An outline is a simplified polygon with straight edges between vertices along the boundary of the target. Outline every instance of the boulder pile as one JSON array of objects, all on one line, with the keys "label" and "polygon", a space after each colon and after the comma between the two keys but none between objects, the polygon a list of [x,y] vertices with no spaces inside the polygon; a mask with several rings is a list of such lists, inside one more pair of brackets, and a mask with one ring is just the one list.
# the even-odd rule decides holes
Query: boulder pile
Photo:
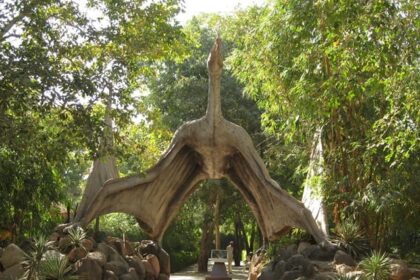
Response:
[{"label": "boulder pile", "polygon": [[[43,259],[53,257],[61,259],[66,258],[72,274],[81,276],[84,279],[105,279],[109,280],[113,279],[130,280],[168,280],[170,276],[170,258],[166,251],[153,241],[149,240],[144,240],[140,242],[130,242],[118,238],[108,237],[103,241],[98,243],[92,238],[87,237],[75,243],[68,234],[56,232],[50,236],[49,248],[52,248],[43,255]],[[5,248],[0,250],[0,279],[4,280],[13,279],[18,279],[23,276],[25,271],[23,263],[26,258],[27,254],[14,244],[10,244]]]}]

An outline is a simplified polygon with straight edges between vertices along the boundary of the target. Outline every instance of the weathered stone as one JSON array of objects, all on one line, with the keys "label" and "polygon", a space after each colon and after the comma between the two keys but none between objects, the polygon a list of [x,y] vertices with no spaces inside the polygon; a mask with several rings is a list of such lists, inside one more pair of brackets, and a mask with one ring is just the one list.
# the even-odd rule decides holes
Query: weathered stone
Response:
[{"label": "weathered stone", "polygon": [[391,280],[407,280],[411,278],[411,272],[405,262],[401,260],[392,260],[390,267],[391,272],[390,277]]},{"label": "weathered stone", "polygon": [[345,265],[354,267],[357,265],[356,263],[350,255],[345,252],[341,250],[339,250],[335,253],[334,258],[334,263],[337,264],[345,264]]},{"label": "weathered stone", "polygon": [[82,277],[85,277],[85,279],[102,279],[103,270],[101,266],[95,261],[91,259],[85,258],[84,259],[78,260],[75,265],[75,272]]},{"label": "weathered stone", "polygon": [[128,268],[129,268],[128,264],[124,261],[125,262],[113,261],[109,261],[111,262],[107,262],[104,266],[105,270],[109,270],[114,272],[117,276],[120,276],[128,272]]},{"label": "weathered stone", "polygon": [[153,278],[155,274],[155,272],[151,264],[146,260],[142,260],[142,262],[144,266],[146,272],[145,277],[147,279],[151,277]]},{"label": "weathered stone", "polygon": [[261,274],[258,279],[261,280],[275,280],[275,274],[273,270],[272,271],[271,266],[267,266],[262,269]]},{"label": "weathered stone", "polygon": [[130,274],[134,280],[140,280],[140,278],[137,273],[135,269],[131,267],[130,267],[128,271],[128,274]]},{"label": "weathered stone", "polygon": [[52,258],[57,259],[57,258],[61,259],[65,257],[65,255],[60,253],[59,251],[53,250],[48,250],[43,254],[42,259],[44,260],[50,258],[50,259]]},{"label": "weathered stone", "polygon": [[160,266],[158,258],[154,255],[150,254],[146,256],[146,260],[150,263],[152,267],[154,272],[153,274],[156,279],[159,276],[160,272]]},{"label": "weathered stone", "polygon": [[58,247],[60,251],[61,252],[65,254],[69,253],[71,249],[71,240],[69,236],[64,236],[60,238],[58,242]]},{"label": "weathered stone", "polygon": [[170,276],[166,274],[162,274],[162,272],[159,276],[158,280],[169,280],[170,278]]},{"label": "weathered stone", "polygon": [[61,236],[58,232],[53,232],[48,238],[49,241],[58,242]]},{"label": "weathered stone", "polygon": [[21,264],[19,263],[9,267],[4,271],[3,272],[1,280],[12,280],[19,279],[23,276],[24,272],[24,270]]},{"label": "weathered stone", "polygon": [[412,269],[410,269],[410,270],[412,277],[420,278],[420,270]]},{"label": "weathered stone", "polygon": [[126,259],[129,266],[135,269],[140,279],[142,279],[145,277],[146,271],[146,270],[141,258],[138,256],[131,256]]},{"label": "weathered stone", "polygon": [[274,278],[277,279],[281,279],[286,269],[286,262],[281,260],[275,264],[274,271]]},{"label": "weathered stone", "polygon": [[297,254],[288,259],[286,263],[286,271],[297,270],[301,272],[301,276],[311,277],[314,273],[314,267],[312,263],[306,258],[303,255]]},{"label": "weathered stone", "polygon": [[311,260],[311,262],[314,266],[318,272],[326,272],[333,271],[334,267],[333,263],[328,261],[321,261]]},{"label": "weathered stone", "polygon": [[104,280],[118,280],[118,278],[113,271],[107,270],[106,270],[104,274]]},{"label": "weathered stone", "polygon": [[105,255],[104,254],[104,253],[97,251],[93,251],[95,252],[90,252],[87,254],[87,258],[96,261],[99,265],[104,266],[106,264],[107,260]]},{"label": "weathered stone", "polygon": [[316,274],[313,279],[316,280],[335,280],[338,276],[339,275],[333,272],[321,272],[323,273]]},{"label": "weathered stone", "polygon": [[124,259],[115,249],[108,245],[103,243],[99,243],[97,246],[96,252],[97,251],[101,252],[107,257],[107,261],[116,261],[121,263],[125,263],[128,268],[128,265]]},{"label": "weathered stone", "polygon": [[302,276],[303,276],[301,272],[299,271],[287,271],[287,273],[286,271],[281,279],[282,280],[294,280]]},{"label": "weathered stone", "polygon": [[353,271],[353,267],[349,266],[345,264],[337,264],[335,268],[338,274],[341,275],[345,275],[349,272]]},{"label": "weathered stone", "polygon": [[125,241],[125,242],[121,239],[113,237],[109,237],[106,242],[107,244],[116,249],[116,250],[120,255],[125,256],[130,256],[134,254],[134,250],[129,242]]},{"label": "weathered stone", "polygon": [[311,244],[310,243],[305,241],[301,241],[298,246],[297,251],[298,254],[302,254],[303,251],[307,248],[311,246]]},{"label": "weathered stone", "polygon": [[346,276],[354,280],[357,280],[362,279],[363,273],[362,271],[353,271],[346,273],[345,277]]},{"label": "weathered stone", "polygon": [[128,273],[124,274],[119,277],[119,280],[137,280],[139,279],[137,275],[134,270],[134,268],[132,273]]},{"label": "weathered stone", "polygon": [[323,261],[329,261],[333,260],[335,253],[336,249],[332,247],[322,247],[318,245],[315,245],[315,247],[308,247],[302,254],[310,259],[318,260]]},{"label": "weathered stone", "polygon": [[75,247],[77,248],[73,248],[67,256],[68,256],[68,260],[73,263],[87,256],[87,251],[82,247]]},{"label": "weathered stone", "polygon": [[14,266],[18,264],[24,260],[26,255],[22,249],[13,243],[10,243],[4,250],[1,258],[0,261],[4,269],[8,270],[7,269]]},{"label": "weathered stone", "polygon": [[81,245],[85,248],[87,252],[91,252],[93,250],[94,246],[94,241],[90,239],[83,239],[81,243]]},{"label": "weathered stone", "polygon": [[164,249],[160,248],[157,256],[159,260],[160,266],[160,273],[163,274],[170,275],[171,270],[170,267],[170,257],[169,255]]},{"label": "weathered stone", "polygon": [[159,253],[159,247],[157,243],[151,240],[142,240],[140,243],[139,249],[139,253],[144,257],[148,255],[149,254],[158,255]]}]

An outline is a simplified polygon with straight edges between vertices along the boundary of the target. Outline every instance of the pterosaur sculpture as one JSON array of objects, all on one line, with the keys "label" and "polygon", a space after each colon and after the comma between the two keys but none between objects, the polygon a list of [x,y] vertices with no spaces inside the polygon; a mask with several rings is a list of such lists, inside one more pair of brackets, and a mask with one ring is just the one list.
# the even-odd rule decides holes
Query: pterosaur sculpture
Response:
[{"label": "pterosaur sculpture", "polygon": [[195,189],[200,181],[208,179],[220,179],[226,176],[234,183],[250,206],[265,237],[273,241],[291,227],[305,228],[319,243],[328,242],[324,234],[318,227],[311,214],[302,203],[291,196],[278,185],[275,181],[271,179],[265,166],[255,149],[248,133],[241,127],[224,119],[222,115],[220,93],[220,87],[223,64],[221,52],[221,41],[219,37],[212,48],[207,62],[209,75],[209,94],[206,115],[202,118],[185,123],[177,130],[169,147],[155,166],[144,176],[135,176],[110,180],[99,190],[75,222],[84,227],[97,216],[113,212],[124,212],[135,216],[144,230],[154,239],[160,241],[166,229],[177,213],[181,206],[185,202]]}]

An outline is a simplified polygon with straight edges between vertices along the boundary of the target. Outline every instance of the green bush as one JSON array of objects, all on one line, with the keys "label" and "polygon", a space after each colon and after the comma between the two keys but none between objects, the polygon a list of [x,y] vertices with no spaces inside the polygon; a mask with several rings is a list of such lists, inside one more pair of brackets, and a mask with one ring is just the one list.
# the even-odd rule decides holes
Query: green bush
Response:
[{"label": "green bush", "polygon": [[198,256],[198,254],[194,252],[180,251],[176,252],[172,252],[170,255],[171,265],[171,273],[179,271],[197,262]]},{"label": "green bush", "polygon": [[363,279],[370,280],[384,280],[389,278],[390,272],[390,260],[384,252],[383,254],[374,251],[371,256],[366,258],[361,261],[359,265],[363,272]]},{"label": "green bush", "polygon": [[351,221],[347,221],[337,226],[336,235],[333,241],[340,248],[352,255],[353,257],[358,258],[365,255],[369,251],[370,247],[368,241],[364,236],[357,223]]}]

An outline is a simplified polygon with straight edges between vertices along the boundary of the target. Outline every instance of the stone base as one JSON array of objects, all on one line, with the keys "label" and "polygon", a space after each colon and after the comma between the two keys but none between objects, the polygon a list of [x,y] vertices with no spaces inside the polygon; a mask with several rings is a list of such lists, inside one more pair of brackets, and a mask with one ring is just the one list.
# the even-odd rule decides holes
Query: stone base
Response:
[{"label": "stone base", "polygon": [[208,280],[231,280],[232,278],[227,275],[226,267],[224,262],[215,262],[213,266],[213,268],[211,274],[204,279]]}]

